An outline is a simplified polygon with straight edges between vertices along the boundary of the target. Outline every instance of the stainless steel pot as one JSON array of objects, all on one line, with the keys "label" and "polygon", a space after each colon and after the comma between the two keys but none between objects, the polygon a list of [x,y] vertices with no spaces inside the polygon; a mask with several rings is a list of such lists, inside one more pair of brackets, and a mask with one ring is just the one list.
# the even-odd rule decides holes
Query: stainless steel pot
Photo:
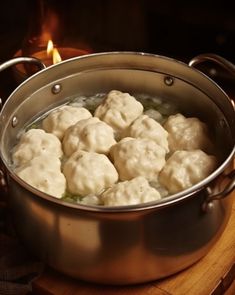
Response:
[{"label": "stainless steel pot", "polygon": [[[115,52],[89,55],[68,60],[40,71],[24,82],[12,93],[4,105],[0,115],[0,142],[1,158],[5,169],[4,173],[9,191],[9,205],[17,232],[26,247],[49,265],[59,271],[73,277],[89,281],[108,284],[126,284],[139,283],[157,279],[173,274],[191,265],[205,255],[214,244],[224,230],[230,216],[232,200],[231,194],[235,185],[235,174],[233,168],[235,133],[235,120],[233,104],[221,88],[209,78],[197,70],[181,62],[165,57],[141,53]],[[16,176],[11,166],[11,150],[16,141],[17,135],[26,124],[47,110],[76,96],[107,92],[112,89],[116,89],[134,94],[143,93],[162,97],[166,101],[175,103],[183,113],[189,116],[196,116],[207,123],[213,133],[220,163],[219,168],[207,178],[191,188],[156,202],[133,206],[109,207],[88,206],[66,203],[36,190],[25,183]],[[190,63],[198,63],[197,58]]]}]

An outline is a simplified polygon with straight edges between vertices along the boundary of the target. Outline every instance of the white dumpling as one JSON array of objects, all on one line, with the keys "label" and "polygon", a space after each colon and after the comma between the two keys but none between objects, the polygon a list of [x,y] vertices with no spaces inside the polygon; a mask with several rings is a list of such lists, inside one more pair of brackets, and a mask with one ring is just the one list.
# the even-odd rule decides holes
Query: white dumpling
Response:
[{"label": "white dumpling", "polygon": [[151,118],[160,123],[163,121],[163,117],[161,113],[158,111],[154,109],[150,109],[152,108],[149,109],[143,112],[145,113],[142,114],[146,115]]},{"label": "white dumpling", "polygon": [[165,163],[165,155],[166,153],[164,149],[153,141],[146,138],[142,138],[137,139],[133,138],[124,138],[111,148],[110,153],[113,160],[115,166],[119,173],[120,180],[129,180],[135,177],[139,176],[143,176],[150,181],[156,180],[160,171],[163,167]]},{"label": "white dumpling", "polygon": [[206,152],[210,151],[212,145],[209,139],[208,130],[206,124],[202,122],[197,118],[193,117],[189,118],[184,117],[182,114],[178,113],[178,114],[170,116],[165,122],[164,127],[168,132],[168,138],[169,148],[171,152],[178,150],[191,150],[200,149]]},{"label": "white dumpling", "polygon": [[87,205],[92,205],[94,206],[101,205],[101,201],[99,197],[94,195],[88,195],[84,197],[83,197],[80,202],[80,204]]},{"label": "white dumpling", "polygon": [[118,179],[118,174],[114,166],[111,162],[106,155],[78,150],[72,154],[68,160],[64,163],[63,172],[67,180],[67,186],[69,192],[75,195],[85,196],[90,194],[94,194],[96,195],[100,193],[105,189],[113,185]]},{"label": "white dumpling", "polygon": [[46,131],[55,135],[61,140],[63,138],[65,130],[79,121],[83,119],[86,119],[92,117],[91,113],[86,109],[82,107],[77,107],[65,105],[56,109],[51,111],[45,119],[43,119],[42,124],[42,128]]},{"label": "white dumpling", "polygon": [[19,143],[14,147],[12,154],[12,158],[14,166],[20,166],[24,164],[33,159],[33,158],[42,154],[52,154],[58,158],[62,156],[63,154],[61,143],[55,135],[48,133],[41,129],[31,129],[21,135]]},{"label": "white dumpling", "polygon": [[87,151],[107,154],[109,151],[111,146],[117,142],[114,138],[114,133],[113,129],[109,125],[95,117],[91,117],[91,118],[80,121],[66,130],[63,140],[63,148],[66,155],[69,156],[78,149]]},{"label": "white dumpling", "polygon": [[132,96],[130,94],[121,92],[116,90],[111,90],[108,94],[104,101],[99,105],[95,111],[95,116],[99,118],[104,121],[112,127],[115,131],[120,132],[126,128],[138,117],[143,113],[143,105],[139,102]]},{"label": "white dumpling", "polygon": [[120,182],[116,184],[112,187],[107,189],[106,191],[102,193],[101,198],[103,204],[107,206],[115,206],[132,205],[149,202],[161,199],[161,197],[158,191],[149,185],[148,181],[143,177],[139,176],[129,181]]},{"label": "white dumpling", "polygon": [[60,169],[61,167],[61,162],[57,157],[50,154],[44,154],[36,157],[26,164],[15,170],[15,173],[22,179],[30,185],[37,189],[41,191],[57,198],[61,198],[64,193],[66,189],[66,180]]},{"label": "white dumpling", "polygon": [[169,192],[173,194],[181,191],[190,187],[204,179],[208,176],[215,170],[216,166],[216,157],[208,155],[204,152],[200,150],[194,150],[192,151],[177,151],[173,153],[166,163],[159,175],[159,182],[168,189]]},{"label": "white dumpling", "polygon": [[162,147],[168,152],[169,151],[168,146],[168,142],[167,137],[168,139],[168,133],[162,126],[162,125],[153,119],[146,115],[142,115],[133,122],[126,131],[124,135],[136,138],[147,138],[152,140]]}]

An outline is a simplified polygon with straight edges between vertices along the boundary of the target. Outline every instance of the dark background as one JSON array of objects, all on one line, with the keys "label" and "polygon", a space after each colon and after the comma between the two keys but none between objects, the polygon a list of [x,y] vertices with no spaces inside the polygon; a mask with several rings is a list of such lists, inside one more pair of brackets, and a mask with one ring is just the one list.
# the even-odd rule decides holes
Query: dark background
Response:
[{"label": "dark background", "polygon": [[[68,0],[64,1],[46,0],[5,0],[0,2],[0,63],[12,58],[19,49],[23,49],[24,55],[29,53],[28,40],[40,34],[40,26],[43,22],[43,18],[47,16],[49,12],[54,12],[57,17],[55,23],[51,24],[54,29],[53,34],[53,40],[60,46],[68,46],[87,49],[92,52],[127,50],[128,51],[142,51],[167,56],[187,62],[196,55],[209,52],[218,54],[235,63],[235,13],[233,1],[205,1],[135,0]],[[13,271],[14,283],[25,284],[24,288],[28,289],[27,277],[32,279],[31,268],[24,249],[19,248],[18,242],[9,237],[8,213],[6,205],[7,193],[0,190],[0,246],[0,259],[3,264],[12,259],[10,266],[0,267],[7,278],[10,278]],[[0,73],[0,98],[4,101],[18,84],[11,70]],[[235,80],[220,74],[223,78],[223,86],[235,99]],[[0,286],[4,287],[12,288],[11,282],[4,281]],[[15,263],[20,264],[20,269],[17,273],[17,278]],[[33,272],[38,275],[35,265],[33,260]],[[26,269],[30,276],[26,276]]]},{"label": "dark background", "polygon": [[[59,45],[72,46],[88,49],[93,52],[124,50],[131,51],[141,51],[158,54],[175,58],[187,62],[196,55],[210,52],[218,54],[235,63],[235,11],[231,1],[184,1],[118,0],[86,0],[58,1],[52,0],[48,1],[28,0],[9,0],[1,2],[0,17],[0,63],[12,57],[21,48],[27,49],[27,39],[39,33],[41,23],[49,11],[54,11],[58,18],[56,32],[54,39]],[[0,73],[0,78],[5,85],[10,83],[9,79],[4,81],[5,76],[10,74],[6,73]]]}]

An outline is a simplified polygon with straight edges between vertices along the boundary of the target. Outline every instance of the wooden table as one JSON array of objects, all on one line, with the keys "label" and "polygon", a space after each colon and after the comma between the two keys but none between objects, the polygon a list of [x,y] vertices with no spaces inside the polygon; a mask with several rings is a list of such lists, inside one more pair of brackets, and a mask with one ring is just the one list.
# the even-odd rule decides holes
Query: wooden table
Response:
[{"label": "wooden table", "polygon": [[83,282],[69,278],[52,270],[48,269],[38,278],[33,282],[33,294],[38,295],[185,295],[207,295],[209,294],[218,295],[222,294],[231,295],[235,294],[235,201],[234,203],[231,217],[223,234],[207,255],[198,262],[189,268],[171,277],[145,284],[130,286],[114,287],[116,286],[104,286]]}]

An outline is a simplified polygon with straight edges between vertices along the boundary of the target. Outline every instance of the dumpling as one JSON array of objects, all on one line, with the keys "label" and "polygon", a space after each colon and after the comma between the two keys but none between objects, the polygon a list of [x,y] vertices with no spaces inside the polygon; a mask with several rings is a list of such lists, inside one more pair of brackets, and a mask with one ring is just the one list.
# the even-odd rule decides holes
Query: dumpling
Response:
[{"label": "dumpling", "polygon": [[38,156],[34,158],[29,162],[19,168],[15,169],[15,173],[22,179],[30,185],[37,189],[41,191],[57,198],[61,198],[65,191],[66,187],[66,180],[60,169],[61,165],[59,158],[50,154],[44,154]]},{"label": "dumpling", "polygon": [[216,166],[216,157],[208,155],[204,152],[200,150],[193,150],[191,151],[177,151],[173,153],[166,163],[159,175],[159,182],[168,189],[169,192],[173,194],[181,191],[190,187],[204,179],[208,176],[215,170]]},{"label": "dumpling", "polygon": [[60,158],[63,154],[61,143],[55,135],[48,133],[41,129],[31,129],[21,135],[19,143],[14,147],[12,154],[13,164],[16,166],[20,166],[24,164],[33,159],[33,158],[42,154],[52,154],[57,157]]},{"label": "dumpling", "polygon": [[121,92],[116,90],[111,90],[113,91],[109,92],[105,100],[99,105],[95,111],[95,116],[110,125],[115,131],[120,132],[126,128],[138,117],[143,113],[143,105],[139,102],[132,96],[130,94]]},{"label": "dumpling", "polygon": [[92,206],[102,205],[101,202],[100,198],[98,196],[92,195],[88,195],[84,197],[83,197],[79,203],[85,205],[94,205]]},{"label": "dumpling", "polygon": [[114,138],[114,131],[109,125],[95,117],[91,117],[91,118],[80,121],[66,130],[63,140],[63,148],[66,155],[69,156],[78,149],[87,151],[107,154],[109,151],[111,146],[117,142]]},{"label": "dumpling", "polygon": [[150,109],[152,108],[149,109],[143,112],[145,113],[142,114],[146,115],[151,118],[160,123],[163,121],[163,117],[161,113],[158,111],[154,109]]},{"label": "dumpling", "polygon": [[114,206],[133,205],[157,200],[162,199],[158,191],[149,185],[148,181],[143,177],[139,176],[129,181],[120,182],[116,184],[102,193],[101,198],[102,203],[107,206]]},{"label": "dumpling", "polygon": [[209,141],[208,129],[205,123],[201,122],[198,118],[193,117],[189,118],[184,117],[182,114],[178,113],[178,114],[170,116],[165,123],[164,127],[168,132],[168,138],[169,148],[171,152],[178,150],[191,150],[200,149],[206,152],[210,151],[212,146],[210,139]]},{"label": "dumpling", "polygon": [[99,194],[105,189],[113,185],[118,179],[118,174],[115,168],[111,162],[106,155],[78,150],[72,154],[68,160],[64,163],[63,172],[67,180],[67,186],[69,192],[75,195],[85,196],[91,194]]},{"label": "dumpling", "polygon": [[47,132],[52,133],[57,136],[60,140],[63,138],[65,130],[79,121],[83,119],[86,119],[92,117],[91,113],[86,109],[82,107],[77,107],[65,105],[56,109],[51,111],[47,117],[42,121],[42,128]]},{"label": "dumpling", "polygon": [[133,122],[126,131],[124,135],[136,138],[146,138],[150,139],[154,141],[159,145],[164,148],[167,153],[169,151],[168,146],[168,141],[167,136],[168,138],[168,133],[158,122],[146,115],[142,115]]},{"label": "dumpling", "polygon": [[164,149],[153,141],[146,138],[124,138],[111,148],[110,153],[113,160],[114,165],[119,172],[119,176],[121,180],[129,180],[133,178],[139,176],[144,176],[147,180],[152,181],[156,180],[160,171],[163,167],[165,163],[165,155],[166,153]]}]

